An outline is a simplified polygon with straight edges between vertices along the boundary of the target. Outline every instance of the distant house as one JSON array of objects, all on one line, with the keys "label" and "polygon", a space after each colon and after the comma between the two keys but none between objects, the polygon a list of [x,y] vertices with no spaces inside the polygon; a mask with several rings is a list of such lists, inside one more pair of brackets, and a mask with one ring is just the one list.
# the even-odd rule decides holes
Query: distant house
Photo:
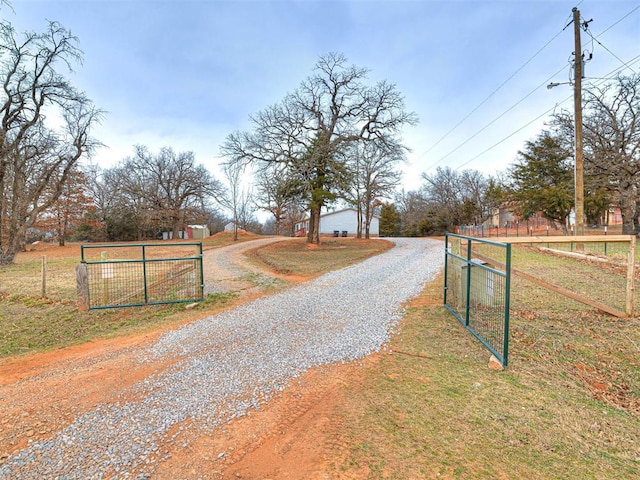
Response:
[{"label": "distant house", "polygon": [[[345,209],[326,213],[321,215],[319,231],[320,235],[335,235],[336,233],[341,236],[355,236],[357,232],[358,221],[357,216],[357,210],[353,208],[347,208]],[[308,232],[309,224],[309,217],[295,224],[295,232],[296,236],[304,236]],[[379,236],[379,217],[374,215],[371,221],[369,231],[371,236]],[[362,234],[365,235],[365,226],[362,224]]]}]

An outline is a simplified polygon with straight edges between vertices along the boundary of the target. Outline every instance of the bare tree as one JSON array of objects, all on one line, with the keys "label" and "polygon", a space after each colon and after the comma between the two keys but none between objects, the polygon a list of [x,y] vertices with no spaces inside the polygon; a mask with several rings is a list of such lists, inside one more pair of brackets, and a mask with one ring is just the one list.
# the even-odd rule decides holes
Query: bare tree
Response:
[{"label": "bare tree", "polygon": [[[585,206],[586,210],[591,198],[602,198],[602,190],[609,192],[609,200],[620,208],[623,221],[623,234],[637,234],[640,230],[638,219],[640,212],[640,139],[640,73],[628,77],[622,76],[599,86],[591,86],[584,90],[583,131],[585,166],[584,164]],[[574,134],[574,125],[573,116],[568,112],[561,112],[553,116],[552,124],[563,138],[565,143],[572,149],[572,141]],[[602,209],[602,199],[597,204],[596,208]]]},{"label": "bare tree", "polygon": [[227,158],[261,164],[281,164],[293,177],[301,179],[302,191],[310,213],[310,225],[307,242],[319,243],[319,226],[321,209],[347,188],[349,171],[340,154],[353,142],[376,141],[389,147],[402,148],[399,135],[402,126],[417,122],[416,114],[406,111],[403,98],[392,84],[383,81],[373,86],[368,86],[363,83],[369,73],[366,69],[349,64],[343,55],[333,53],[321,57],[316,65],[314,74],[303,81],[296,91],[286,96],[280,103],[273,105],[251,117],[254,128],[252,132],[236,132],[228,136],[220,151]]},{"label": "bare tree", "polygon": [[252,201],[251,193],[243,183],[243,179],[245,175],[247,166],[245,163],[231,161],[223,164],[223,172],[228,184],[227,194],[221,196],[219,202],[232,213],[233,230],[234,234],[233,237],[234,241],[238,241],[238,229],[242,224],[242,228],[246,229],[247,224],[251,223],[253,214],[250,208]]},{"label": "bare tree", "polygon": [[349,164],[352,169],[351,182],[351,187],[347,195],[347,199],[356,206],[358,221],[356,237],[361,239],[363,230],[366,238],[370,238],[370,226],[376,207],[382,205],[382,199],[390,197],[401,181],[402,174],[397,168],[399,164],[405,161],[404,149],[395,149],[389,150],[385,145],[374,142],[360,142],[354,144],[348,153],[349,157]]},{"label": "bare tree", "polygon": [[[93,206],[93,199],[87,195],[87,179],[84,173],[74,168],[64,185],[64,187],[57,199],[48,209],[42,211],[34,226],[39,229],[53,234],[58,242],[59,246],[64,246],[66,240],[80,223],[83,217]],[[48,203],[47,195],[51,189],[46,189],[43,196],[43,200]]]},{"label": "bare tree", "polygon": [[586,92],[584,134],[587,150],[585,166],[586,173],[606,180],[606,187],[620,207],[623,220],[623,233],[636,234],[640,231],[638,223],[640,192],[638,185],[640,184],[640,73],[631,77],[619,77],[614,81],[598,88],[592,87]]},{"label": "bare tree", "polygon": [[422,191],[432,213],[433,222],[436,229],[440,231],[449,230],[456,226],[474,223],[482,223],[491,213],[486,195],[490,183],[480,172],[473,170],[466,170],[458,172],[448,167],[443,168],[438,167],[435,174],[429,175],[423,173],[422,177],[424,181]]},{"label": "bare tree", "polygon": [[[300,211],[303,200],[301,193],[301,182],[291,176],[285,168],[279,168],[280,164],[273,164],[261,169],[257,174],[256,185],[257,190],[254,200],[256,206],[260,209],[270,212],[274,218],[274,234],[279,235],[283,234],[285,228],[285,224],[294,215],[293,223],[302,219],[298,213]],[[290,234],[294,232],[289,231]]]},{"label": "bare tree", "polygon": [[[82,92],[75,89],[57,69],[61,64],[70,70],[74,63],[80,63],[82,58],[77,39],[58,23],[52,22],[43,34],[28,33],[19,37],[8,22],[0,21],[0,82],[2,86],[0,93],[0,266],[12,263],[28,228],[32,226],[42,211],[50,207],[62,193],[65,184],[75,165],[98,144],[88,135],[91,128],[103,115]],[[48,118],[60,118],[63,127],[54,128]]]},{"label": "bare tree", "polygon": [[[412,191],[406,192],[403,190],[396,194],[394,206],[395,213],[399,216],[399,233],[404,236],[414,237],[417,236],[423,236],[434,233],[435,227],[433,221],[433,214],[429,203],[425,197],[423,191]],[[395,231],[392,227],[390,230]]]},{"label": "bare tree", "polygon": [[[118,165],[102,172],[100,184],[94,187],[96,200],[103,203],[105,218],[109,217],[113,221],[107,221],[107,229],[113,225],[115,236],[129,236],[132,228],[139,237],[157,233],[159,229],[170,229],[174,238],[178,238],[180,230],[189,222],[201,218],[212,200],[217,200],[224,190],[222,185],[202,164],[196,164],[193,152],[176,153],[169,147],[162,148],[157,154],[152,154],[145,146],[136,146],[134,155],[121,161]],[[117,217],[125,217],[127,225],[120,224]]]}]

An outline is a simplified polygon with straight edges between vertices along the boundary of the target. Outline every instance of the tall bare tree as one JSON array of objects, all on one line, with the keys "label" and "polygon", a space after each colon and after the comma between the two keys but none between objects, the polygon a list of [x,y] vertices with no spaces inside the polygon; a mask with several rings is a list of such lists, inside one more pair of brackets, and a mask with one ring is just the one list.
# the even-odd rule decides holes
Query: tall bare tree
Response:
[{"label": "tall bare tree", "polygon": [[[608,200],[619,207],[623,220],[623,234],[637,234],[640,230],[638,219],[640,212],[640,124],[640,73],[629,76],[620,76],[598,86],[590,86],[584,90],[584,101],[583,120],[585,208],[588,212],[589,199],[601,199],[593,209],[602,209],[602,190],[609,192]],[[573,137],[574,125],[572,115],[566,111],[553,116],[553,124],[569,143]]]},{"label": "tall bare tree", "polygon": [[365,238],[370,238],[370,226],[376,207],[381,206],[383,198],[390,198],[401,181],[402,174],[398,169],[398,165],[405,161],[404,149],[388,149],[386,145],[375,142],[356,142],[347,154],[349,157],[348,162],[352,170],[351,181],[351,186],[347,195],[347,199],[356,206],[358,221],[356,237],[361,238],[364,230]]},{"label": "tall bare tree", "polygon": [[231,161],[223,164],[223,173],[227,181],[228,188],[225,195],[220,196],[220,203],[232,213],[233,235],[234,242],[238,240],[238,230],[241,226],[246,229],[246,225],[252,215],[250,206],[252,202],[252,195],[243,181],[246,171],[247,165],[242,162],[237,162]]},{"label": "tall bare tree", "polygon": [[144,146],[137,145],[133,156],[125,160],[121,168],[128,172],[135,172],[135,177],[125,176],[131,180],[125,184],[125,189],[131,192],[132,198],[136,196],[144,203],[144,207],[152,216],[152,223],[168,225],[172,230],[173,238],[178,238],[179,231],[192,216],[194,211],[203,211],[209,199],[218,199],[223,191],[223,185],[202,165],[196,163],[193,152],[174,152],[170,147],[163,147],[155,156]]},{"label": "tall bare tree", "polygon": [[286,233],[293,234],[292,228],[285,228],[285,224],[292,225],[296,222],[302,220],[298,214],[302,208],[301,183],[296,179],[290,176],[285,169],[280,169],[278,163],[262,169],[257,172],[255,187],[256,187],[256,194],[254,198],[255,205],[260,209],[267,211],[273,215],[274,227],[274,234],[280,235],[286,232]]},{"label": "tall bare tree", "polygon": [[319,243],[319,226],[321,209],[347,188],[349,171],[341,154],[354,142],[375,141],[393,148],[402,148],[399,136],[402,126],[417,123],[417,116],[405,109],[404,100],[394,85],[384,81],[372,86],[365,85],[368,69],[349,64],[342,54],[331,53],[320,58],[315,67],[315,72],[300,84],[297,90],[287,96],[279,103],[271,106],[251,117],[254,128],[251,132],[236,132],[229,135],[221,148],[222,154],[229,159],[264,164],[281,164],[293,177],[301,179],[302,190],[310,215],[308,242]]},{"label": "tall bare tree", "polygon": [[586,118],[584,126],[584,137],[588,150],[585,165],[585,171],[595,177],[608,179],[605,186],[620,207],[623,220],[623,233],[636,234],[640,231],[638,223],[640,192],[640,73],[630,77],[621,76],[601,87],[593,87],[587,90],[585,102]]},{"label": "tall bare tree", "polygon": [[[81,63],[82,57],[77,38],[57,22],[50,22],[45,33],[26,33],[19,36],[8,21],[0,21],[0,151],[0,266],[12,263],[23,241],[26,230],[34,224],[41,212],[52,206],[61,194],[68,179],[77,163],[99,144],[90,136],[90,129],[101,119],[103,112],[95,107],[85,94],[77,90],[58,69],[65,68],[70,73],[74,64]],[[61,125],[57,129],[49,119],[58,118]]]}]

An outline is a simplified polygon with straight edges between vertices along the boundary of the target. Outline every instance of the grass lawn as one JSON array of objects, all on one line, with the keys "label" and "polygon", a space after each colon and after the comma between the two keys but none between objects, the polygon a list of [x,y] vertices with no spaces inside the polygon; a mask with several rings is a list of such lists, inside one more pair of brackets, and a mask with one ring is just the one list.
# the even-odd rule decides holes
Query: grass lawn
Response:
[{"label": "grass lawn", "polygon": [[[209,295],[193,310],[186,311],[184,304],[162,305],[101,310],[78,311],[76,307],[76,288],[75,267],[80,261],[80,244],[71,244],[64,247],[53,245],[40,245],[33,247],[27,252],[18,254],[15,264],[0,269],[0,357],[28,354],[83,343],[95,339],[133,334],[202,317],[241,301],[240,294],[233,292]],[[349,265],[390,248],[391,243],[383,241],[359,241],[352,239],[331,239],[319,247],[308,249],[305,243],[298,240],[286,241],[252,252],[254,261],[267,263],[272,268],[308,278]],[[222,233],[203,240],[203,250],[234,244],[231,233]],[[42,298],[42,255],[47,256],[46,296]],[[242,232],[238,241],[245,241],[260,237]]]},{"label": "grass lawn", "polygon": [[[488,369],[489,352],[442,307],[442,282],[441,278],[428,286],[419,298],[414,300],[390,346],[393,354],[383,355],[373,366],[365,367],[362,382],[346,386],[345,403],[341,409],[348,447],[337,453],[333,467],[338,478],[397,479],[439,478],[468,479],[640,479],[640,321],[636,319],[617,319],[563,298],[514,277],[512,287],[510,362],[507,370],[499,372]],[[536,259],[527,251],[516,257],[515,266],[527,270]]]},{"label": "grass lawn", "polygon": [[[334,448],[331,478],[366,479],[640,479],[640,320],[614,318],[514,277],[512,285],[509,369],[499,372],[488,369],[489,352],[442,307],[442,280],[441,276],[412,301],[389,346],[390,351],[365,359],[357,377],[343,386],[344,394],[337,413],[341,418],[340,445]],[[75,311],[73,274],[65,281],[80,255],[49,263],[53,279],[46,299],[39,296],[40,254],[19,256],[16,265],[0,270],[0,356],[25,354],[176,323],[201,316],[241,300],[234,293],[209,298],[193,312],[179,305],[82,312]],[[308,277],[353,263],[387,248],[387,243],[335,239],[318,248],[309,248],[299,241],[277,243],[253,252],[251,257],[282,273]],[[552,277],[562,285],[564,273],[575,274],[577,267],[558,268],[558,260],[545,262],[525,248],[514,255],[514,267]],[[609,288],[607,272],[585,265],[586,278],[580,287],[597,294]]]}]

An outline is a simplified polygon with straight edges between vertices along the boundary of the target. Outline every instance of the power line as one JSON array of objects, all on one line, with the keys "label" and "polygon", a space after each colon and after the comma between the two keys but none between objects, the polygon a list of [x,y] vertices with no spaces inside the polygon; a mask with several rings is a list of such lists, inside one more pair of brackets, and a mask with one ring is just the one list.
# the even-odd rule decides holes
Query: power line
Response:
[{"label": "power line", "polygon": [[502,139],[475,156],[460,165],[454,168],[458,170],[472,162],[478,158],[504,142],[530,125],[534,123],[547,114],[552,111],[558,106],[572,98],[570,95],[569,97],[558,103],[541,114],[518,129],[514,131]]},{"label": "power line", "polygon": [[[507,140],[552,111],[560,105],[571,99],[573,97],[569,96],[524,125],[489,147],[480,153],[460,165],[455,168],[456,171],[467,165]],[[619,71],[623,69],[623,67],[618,67],[610,72],[606,77],[599,79],[601,84],[605,81],[614,78],[614,75]],[[627,65],[631,65],[640,62],[640,54],[624,64]]]},{"label": "power line", "polygon": [[[427,171],[458,150],[514,108],[540,88],[542,86],[538,86],[515,104],[501,114],[464,141],[452,150],[425,169]],[[490,147],[460,166],[466,165],[491,150],[541,117],[556,107],[557,105],[543,114]],[[628,17],[640,8],[639,4],[597,36],[599,37]],[[626,63],[601,44],[607,51],[613,55],[624,65],[624,68],[629,68],[635,73],[635,71],[630,67],[640,56],[633,59]],[[445,137],[456,128],[492,96],[498,90],[496,90],[477,107],[444,136]],[[560,34],[566,27],[562,31],[557,34],[529,60],[524,65],[528,63]],[[419,159],[435,147],[444,137],[442,137],[439,141],[416,159]],[[608,79],[614,73],[622,69],[623,67],[618,67],[603,79]],[[557,72],[544,82],[544,84],[567,67],[564,67]],[[596,37],[594,37],[587,31],[592,39],[599,42]],[[500,88],[510,79],[516,74],[514,73],[509,79],[502,84]],[[516,73],[520,71],[524,66],[523,65]]]},{"label": "power line", "polygon": [[517,102],[504,111],[480,129],[457,146],[428,167],[427,171],[461,148],[470,141],[492,125],[516,107],[542,87],[547,85],[549,81],[565,69],[568,67],[564,66],[531,91]]},{"label": "power line", "polygon": [[640,8],[640,4],[634,8],[629,12],[621,18],[608,27],[603,31],[599,34],[596,36],[599,37],[601,36],[616,25],[624,20]]},{"label": "power line", "polygon": [[549,45],[560,35],[564,32],[561,30],[555,35],[530,58],[494,90],[483,100],[465,116],[455,125],[441,137],[430,147],[415,159],[418,160],[431,151],[454,131],[482,106],[489,100],[503,87],[523,69],[545,49]]},{"label": "power line", "polygon": [[596,42],[614,57],[619,61],[626,67],[630,69],[635,75],[636,71],[634,70],[614,53],[598,40],[598,38],[593,36],[589,30],[588,29],[584,31],[590,36],[592,40]]}]

